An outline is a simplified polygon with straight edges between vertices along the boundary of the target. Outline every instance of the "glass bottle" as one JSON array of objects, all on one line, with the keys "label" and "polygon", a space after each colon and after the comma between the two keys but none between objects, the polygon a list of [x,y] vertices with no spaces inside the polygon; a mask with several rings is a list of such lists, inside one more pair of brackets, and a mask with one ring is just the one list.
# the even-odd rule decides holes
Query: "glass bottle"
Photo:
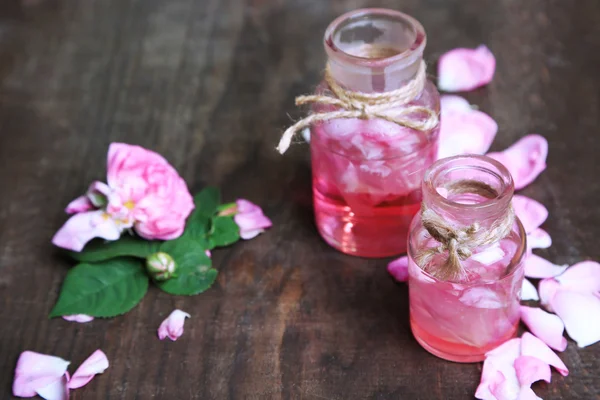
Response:
[{"label": "glass bottle", "polygon": [[[453,279],[441,279],[437,277],[449,255],[448,250],[432,252],[434,256],[424,260],[419,256],[431,249],[440,249],[441,242],[433,238],[432,234],[424,225],[421,214],[416,215],[410,227],[408,249],[409,295],[411,328],[416,339],[426,350],[439,357],[456,362],[474,362],[484,360],[486,352],[515,336],[519,322],[519,304],[524,271],[522,259],[526,250],[526,235],[518,218],[504,220],[512,210],[511,202],[514,191],[512,176],[502,164],[485,156],[465,155],[442,159],[433,164],[426,172],[422,186],[423,206],[439,215],[448,224],[458,229],[477,226],[478,232],[488,232],[504,223],[506,236],[495,242],[470,249],[472,254],[461,261],[462,273]],[[472,188],[482,188],[487,192],[484,196]]]},{"label": "glass bottle", "polygon": [[[425,169],[434,162],[437,156],[439,125],[427,131],[420,131],[378,118],[364,119],[334,119],[312,125],[310,142],[312,163],[314,208],[317,226],[320,234],[329,245],[347,254],[366,257],[384,257],[405,253],[408,228],[421,202],[420,185]],[[402,88],[415,77],[421,65],[426,38],[423,26],[413,18],[400,12],[383,9],[363,9],[344,14],[331,23],[325,33],[324,42],[331,76],[342,88],[361,93],[382,93]],[[439,94],[434,84],[427,80],[422,90],[407,106],[425,106],[439,116]],[[312,107],[314,112],[330,111],[336,107],[318,104]],[[326,93],[329,86],[324,81],[317,89],[317,94]],[[424,118],[418,113],[408,116],[416,120]]]}]

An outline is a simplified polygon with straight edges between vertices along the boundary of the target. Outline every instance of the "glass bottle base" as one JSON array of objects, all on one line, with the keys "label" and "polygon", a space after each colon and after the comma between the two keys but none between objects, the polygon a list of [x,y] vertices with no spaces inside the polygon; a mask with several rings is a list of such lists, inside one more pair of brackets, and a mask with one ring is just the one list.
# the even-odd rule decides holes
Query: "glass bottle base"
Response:
[{"label": "glass bottle base", "polygon": [[323,196],[315,189],[314,200],[316,225],[321,236],[329,245],[346,254],[369,258],[379,258],[395,256],[406,253],[407,238],[409,225],[413,217],[420,207],[419,203],[397,206],[374,207],[367,211],[363,210],[362,215],[358,215],[347,205]]},{"label": "glass bottle base", "polygon": [[432,335],[419,328],[411,318],[411,328],[413,335],[417,341],[425,350],[434,355],[445,360],[460,363],[469,363],[480,362],[485,359],[485,354],[509,340],[515,337],[517,333],[518,323],[504,336],[500,339],[483,347],[477,347],[461,343],[451,342]]}]

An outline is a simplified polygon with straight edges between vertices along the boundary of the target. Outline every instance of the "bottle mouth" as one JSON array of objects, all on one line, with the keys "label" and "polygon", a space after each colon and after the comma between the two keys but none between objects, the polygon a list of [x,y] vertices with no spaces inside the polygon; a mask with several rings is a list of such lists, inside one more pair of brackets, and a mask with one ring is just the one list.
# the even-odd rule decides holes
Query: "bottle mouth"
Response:
[{"label": "bottle mouth", "polygon": [[478,155],[460,155],[437,160],[425,173],[422,189],[423,191],[424,201],[433,202],[448,210],[478,210],[482,211],[508,207],[514,192],[514,185],[512,177],[506,167],[499,162],[489,157]]},{"label": "bottle mouth", "polygon": [[346,13],[335,19],[327,28],[324,38],[324,46],[326,51],[331,59],[354,65],[375,68],[384,68],[392,64],[405,65],[413,63],[421,57],[426,43],[426,36],[422,25],[415,19],[403,13],[394,10],[374,8],[370,9],[361,9]]}]

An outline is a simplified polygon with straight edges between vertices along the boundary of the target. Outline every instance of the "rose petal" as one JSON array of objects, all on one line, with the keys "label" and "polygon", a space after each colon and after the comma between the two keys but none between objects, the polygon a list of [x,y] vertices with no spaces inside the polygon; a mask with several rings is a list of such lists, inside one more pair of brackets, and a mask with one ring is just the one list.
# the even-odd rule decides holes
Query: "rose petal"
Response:
[{"label": "rose petal", "polygon": [[537,291],[534,285],[528,280],[527,279],[523,279],[523,281],[521,293],[521,300],[525,301],[530,300],[539,300],[538,292]]},{"label": "rose petal", "polygon": [[563,321],[567,332],[570,337],[577,342],[578,347],[584,347],[600,341],[600,298],[592,294],[587,294],[566,290],[559,289],[549,302],[556,313]]},{"label": "rose petal", "polygon": [[167,336],[170,340],[175,341],[183,334],[184,328],[184,324],[185,318],[190,318],[189,314],[177,309],[176,309],[162,322],[158,329],[158,336],[160,340],[164,340]]},{"label": "rose petal", "polygon": [[32,397],[36,395],[39,389],[42,389],[60,380],[65,375],[69,362],[61,358],[29,351],[24,351],[20,356],[17,362],[13,387],[13,395],[20,397]]},{"label": "rose petal", "polygon": [[94,320],[94,317],[88,315],[82,314],[76,314],[78,315],[73,315],[63,316],[62,318],[67,321],[74,322],[82,323],[86,323],[91,321]]},{"label": "rose petal", "polygon": [[550,347],[558,351],[564,351],[567,346],[567,341],[563,334],[565,326],[559,317],[553,314],[546,312],[543,309],[524,306],[520,306],[521,319],[534,335],[545,342]]},{"label": "rose petal", "polygon": [[550,302],[560,288],[560,283],[553,278],[549,278],[539,281],[539,293],[540,301],[549,311],[553,311],[552,306],[551,308]]},{"label": "rose petal", "polygon": [[540,228],[538,228],[527,234],[527,244],[529,249],[537,249],[535,248],[542,249],[548,248],[551,246],[552,242],[551,236],[545,231]]},{"label": "rose petal", "polygon": [[109,362],[106,356],[102,351],[98,349],[83,362],[75,372],[68,383],[67,387],[70,389],[76,389],[84,386],[92,380],[95,375],[103,373],[109,366]]},{"label": "rose petal", "polygon": [[103,238],[107,240],[117,240],[120,236],[120,229],[112,219],[105,217],[104,211],[100,210],[80,213],[73,215],[61,228],[52,239],[52,243],[56,246],[78,252],[82,250],[87,242],[96,237]]},{"label": "rose petal", "polygon": [[522,223],[526,233],[532,232],[541,225],[548,218],[548,210],[542,204],[535,200],[521,195],[514,195],[512,203],[516,215]]},{"label": "rose petal", "polygon": [[523,386],[530,387],[532,383],[542,380],[547,382],[551,382],[551,370],[549,365],[540,359],[530,356],[520,356],[515,361],[514,365],[519,383]]},{"label": "rose petal", "polygon": [[89,199],[85,196],[80,196],[69,203],[64,211],[68,214],[72,214],[84,212],[94,209],[94,206]]},{"label": "rose petal", "polygon": [[526,356],[531,356],[537,358],[546,363],[556,368],[561,375],[567,376],[569,372],[567,368],[560,358],[542,341],[528,332],[526,332],[522,335],[521,350],[521,355]]},{"label": "rose petal", "polygon": [[512,393],[514,398],[519,390],[519,385],[514,366],[515,360],[520,356],[521,348],[521,338],[514,338],[506,342],[487,353],[483,367],[481,381],[476,392],[475,397],[483,400],[496,400],[500,398],[504,399]]},{"label": "rose petal", "polygon": [[464,98],[460,96],[456,95],[441,95],[440,98],[440,108],[442,113],[457,112],[461,113],[465,113],[469,112],[473,110],[473,108],[469,102]]},{"label": "rose petal", "polygon": [[390,274],[393,278],[399,282],[406,282],[408,278],[408,256],[403,256],[393,261],[388,264],[387,269]]},{"label": "rose petal", "polygon": [[238,213],[234,216],[234,220],[240,229],[240,238],[247,240],[253,238],[268,228],[272,226],[272,222],[263,213],[262,209],[258,206],[244,199],[238,199],[236,202]]},{"label": "rose petal", "polygon": [[[493,119],[483,112],[471,109],[467,102],[466,108],[459,104],[462,102],[453,98],[461,98],[457,96],[442,96],[442,103],[441,110],[442,116],[440,125],[438,158],[443,158],[463,154],[484,154],[489,148],[494,139],[498,129],[498,125]],[[444,101],[444,97],[450,97],[452,99]],[[444,108],[449,106],[449,110]]]},{"label": "rose petal", "polygon": [[596,294],[600,293],[600,264],[593,261],[585,261],[576,264],[567,269],[563,274],[555,277],[556,281],[560,283],[562,289],[573,290],[584,293]]},{"label": "rose petal", "polygon": [[525,276],[531,278],[547,278],[554,277],[561,274],[567,269],[568,265],[557,265],[552,263],[545,259],[534,254],[530,254],[525,257],[524,264]]},{"label": "rose petal", "polygon": [[442,90],[450,92],[461,91],[468,91],[487,84],[492,80],[495,70],[495,66],[496,62],[494,56],[486,46],[481,45],[475,49],[459,48],[451,50],[441,56],[438,63],[438,87]]},{"label": "rose petal", "polygon": [[69,390],[67,386],[68,380],[68,372],[61,378],[55,381],[49,385],[39,389],[37,393],[39,396],[47,400],[69,400]]},{"label": "rose petal", "polygon": [[532,134],[524,137],[504,151],[497,153],[488,153],[487,156],[491,157],[505,165],[513,177],[515,189],[520,189],[533,182],[538,175],[546,168],[546,160],[548,152],[548,144],[546,139],[540,135]]}]

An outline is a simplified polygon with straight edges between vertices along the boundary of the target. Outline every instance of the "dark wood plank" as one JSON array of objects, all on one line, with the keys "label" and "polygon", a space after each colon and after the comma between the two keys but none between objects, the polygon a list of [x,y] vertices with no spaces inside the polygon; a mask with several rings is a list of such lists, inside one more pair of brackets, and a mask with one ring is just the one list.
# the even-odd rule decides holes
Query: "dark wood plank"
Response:
[{"label": "dark wood plank", "polygon": [[[309,163],[306,146],[297,145],[283,158],[274,151],[278,136],[291,119],[301,115],[293,106],[294,95],[310,91],[317,84],[325,61],[321,43],[322,31],[335,16],[354,8],[368,6],[399,7],[421,20],[429,35],[427,58],[432,65],[441,53],[453,47],[487,44],[498,58],[498,70],[492,85],[468,94],[468,98],[496,118],[501,127],[494,149],[502,149],[526,133],[543,133],[550,141],[549,169],[523,193],[542,201],[552,212],[545,228],[553,235],[554,245],[542,254],[561,264],[600,258],[597,199],[600,195],[597,130],[600,123],[600,4],[595,0],[565,1],[430,0],[426,1],[304,0],[43,0],[22,2],[11,0],[0,3],[0,300],[0,393],[9,398],[12,373],[19,353],[26,349],[58,355],[78,364],[99,346],[107,353],[112,367],[88,386],[73,392],[73,399],[363,399],[471,399],[481,374],[481,364],[457,365],[434,358],[419,347],[410,334],[406,286],[395,284],[385,271],[386,260],[364,260],[338,254],[320,240],[312,224]],[[208,183],[222,186],[226,200],[245,197],[262,205],[275,224],[267,234],[213,254],[220,278],[209,292],[194,298],[175,298],[154,290],[127,316],[82,325],[46,319],[69,265],[50,245],[50,237],[65,219],[62,208],[94,179],[102,179],[107,147],[112,140],[136,143],[161,152],[178,168],[195,191]],[[535,385],[536,392],[545,399],[591,399],[600,397],[600,344],[579,350],[572,341],[561,357],[572,371],[568,378],[553,374],[553,383]],[[176,306],[193,314],[179,342],[160,342],[155,336],[159,323]]]}]

